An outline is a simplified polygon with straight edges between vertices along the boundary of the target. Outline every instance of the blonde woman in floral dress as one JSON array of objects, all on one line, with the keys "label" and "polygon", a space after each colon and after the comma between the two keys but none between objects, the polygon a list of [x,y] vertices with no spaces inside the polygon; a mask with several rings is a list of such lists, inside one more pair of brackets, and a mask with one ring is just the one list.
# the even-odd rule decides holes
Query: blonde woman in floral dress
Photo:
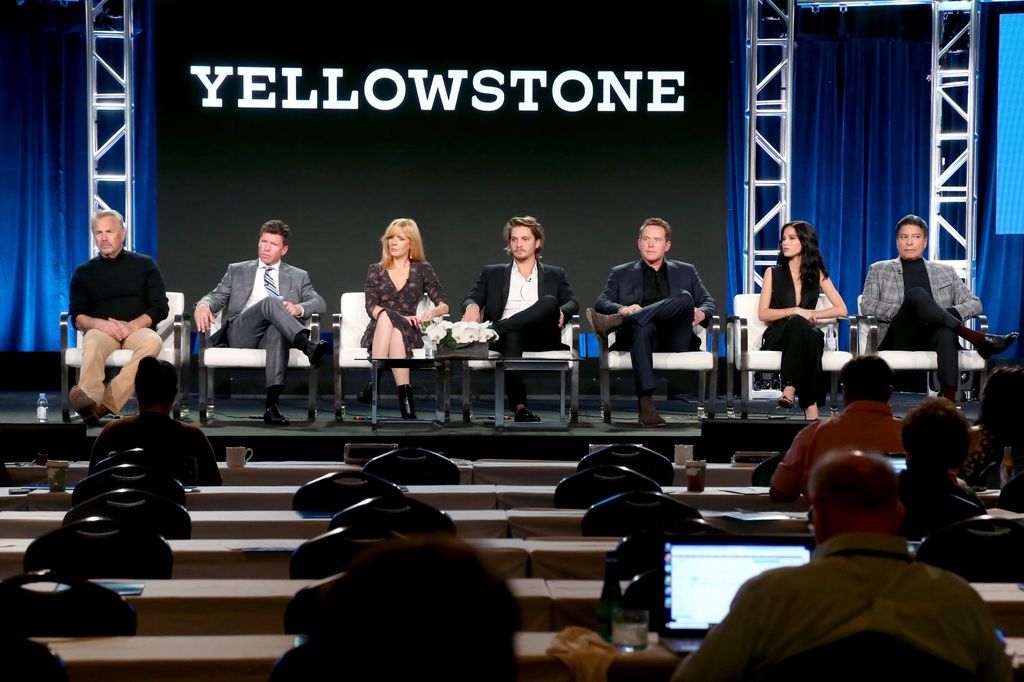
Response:
[{"label": "blonde woman in floral dress", "polygon": [[[369,349],[371,358],[412,358],[412,350],[423,346],[421,326],[424,322],[447,313],[449,309],[445,292],[430,263],[425,260],[422,238],[416,222],[410,219],[400,218],[392,221],[381,238],[382,254],[380,262],[370,265],[364,288],[366,310],[371,320],[361,340],[361,346]],[[399,404],[403,419],[416,419],[409,368],[391,368],[398,392]],[[434,307],[420,317],[416,313],[424,295],[428,296]],[[361,402],[370,402],[370,384],[357,396]]]}]

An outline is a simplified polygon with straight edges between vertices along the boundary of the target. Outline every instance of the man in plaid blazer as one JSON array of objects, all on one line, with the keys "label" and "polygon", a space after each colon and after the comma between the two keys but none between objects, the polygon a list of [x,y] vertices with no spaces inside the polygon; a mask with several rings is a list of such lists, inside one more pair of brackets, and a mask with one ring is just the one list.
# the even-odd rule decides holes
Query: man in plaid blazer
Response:
[{"label": "man in plaid blazer", "polygon": [[1017,332],[1005,335],[986,335],[968,328],[962,322],[982,313],[982,302],[970,292],[952,267],[923,259],[928,242],[926,221],[915,215],[906,215],[897,224],[895,236],[899,258],[874,263],[870,268],[864,285],[861,307],[862,313],[877,316],[879,329],[879,348],[870,350],[932,350],[937,353],[939,382],[943,396],[955,402],[955,391],[959,384],[958,337],[965,339],[985,358],[1004,351],[1015,341]]}]

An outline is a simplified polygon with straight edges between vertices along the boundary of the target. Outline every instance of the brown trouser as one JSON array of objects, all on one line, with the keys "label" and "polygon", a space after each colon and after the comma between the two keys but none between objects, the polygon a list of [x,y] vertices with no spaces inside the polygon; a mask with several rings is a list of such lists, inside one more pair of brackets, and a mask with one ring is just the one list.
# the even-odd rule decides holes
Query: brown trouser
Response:
[{"label": "brown trouser", "polygon": [[[134,383],[138,364],[143,357],[159,355],[162,345],[162,338],[151,328],[144,328],[132,332],[122,343],[96,328],[89,330],[84,334],[82,363],[78,385],[97,405],[103,405],[112,413],[118,413],[134,391]],[[134,351],[132,358],[104,388],[105,364],[108,355],[119,349]]]}]

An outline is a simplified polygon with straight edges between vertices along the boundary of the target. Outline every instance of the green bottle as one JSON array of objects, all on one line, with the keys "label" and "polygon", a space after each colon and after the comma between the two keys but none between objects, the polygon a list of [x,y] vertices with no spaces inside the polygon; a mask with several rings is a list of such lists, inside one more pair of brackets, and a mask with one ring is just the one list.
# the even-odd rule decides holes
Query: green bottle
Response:
[{"label": "green bottle", "polygon": [[604,639],[610,642],[612,638],[612,615],[615,610],[621,608],[622,596],[619,580],[619,560],[614,550],[606,553],[606,564],[603,588],[597,608],[597,633]]}]

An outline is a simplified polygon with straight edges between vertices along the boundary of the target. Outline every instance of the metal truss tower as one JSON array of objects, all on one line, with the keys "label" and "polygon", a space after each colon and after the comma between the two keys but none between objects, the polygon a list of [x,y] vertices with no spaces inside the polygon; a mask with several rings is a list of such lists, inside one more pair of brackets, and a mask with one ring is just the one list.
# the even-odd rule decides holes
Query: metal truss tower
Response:
[{"label": "metal truss tower", "polygon": [[[126,223],[126,247],[131,251],[134,243],[133,216],[134,212],[133,119],[133,45],[132,0],[123,0],[123,12],[122,3],[105,0],[85,0],[88,98],[89,182],[89,214],[108,208],[121,211]],[[95,253],[93,242],[90,235],[90,252]]]},{"label": "metal truss tower", "polygon": [[798,7],[836,8],[843,12],[852,7],[927,4],[932,7],[932,36],[930,162],[929,259],[952,265],[973,290],[976,253],[976,136],[978,0],[748,0],[747,32],[746,240],[743,257],[745,293],[755,293],[761,285],[763,269],[774,264],[780,227],[790,218],[790,132],[792,128],[792,72],[796,11]]},{"label": "metal truss tower", "polygon": [[746,234],[743,258],[745,293],[756,292],[760,287],[764,270],[774,264],[778,250],[778,238],[783,224],[789,219],[790,201],[790,153],[792,94],[793,23],[796,0],[749,0],[747,22],[747,64],[745,206]]},{"label": "metal truss tower", "polygon": [[944,262],[954,267],[970,289],[974,289],[976,249],[976,104],[979,7],[974,0],[936,0],[932,5],[933,17],[931,83],[931,153],[929,235],[929,260]]}]

